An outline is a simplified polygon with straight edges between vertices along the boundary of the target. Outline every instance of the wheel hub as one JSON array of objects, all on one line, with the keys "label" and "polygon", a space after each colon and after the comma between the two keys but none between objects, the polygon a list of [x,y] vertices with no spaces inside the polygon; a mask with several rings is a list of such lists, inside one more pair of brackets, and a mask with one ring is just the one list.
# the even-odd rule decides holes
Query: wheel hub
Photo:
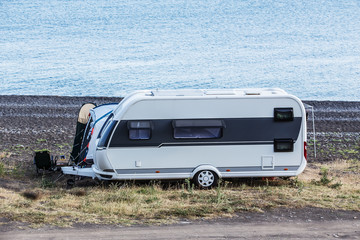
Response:
[{"label": "wheel hub", "polygon": [[214,182],[215,178],[213,173],[210,171],[202,171],[198,176],[198,180],[199,184],[203,187],[207,187],[211,186]]}]

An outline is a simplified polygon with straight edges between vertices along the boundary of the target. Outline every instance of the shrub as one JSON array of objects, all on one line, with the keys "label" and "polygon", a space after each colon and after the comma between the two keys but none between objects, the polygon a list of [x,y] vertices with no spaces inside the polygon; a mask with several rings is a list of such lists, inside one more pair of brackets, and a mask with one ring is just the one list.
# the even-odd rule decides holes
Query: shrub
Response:
[{"label": "shrub", "polygon": [[320,178],[320,183],[325,186],[329,184],[332,180],[333,179],[329,179],[328,176],[328,169],[324,167],[323,166],[320,170],[321,180]]}]

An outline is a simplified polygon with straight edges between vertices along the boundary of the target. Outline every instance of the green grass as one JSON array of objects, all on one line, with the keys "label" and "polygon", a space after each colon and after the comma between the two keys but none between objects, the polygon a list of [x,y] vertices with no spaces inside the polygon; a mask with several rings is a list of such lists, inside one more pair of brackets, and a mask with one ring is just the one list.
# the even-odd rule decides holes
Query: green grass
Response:
[{"label": "green grass", "polygon": [[0,162],[0,177],[3,177],[5,174],[5,169],[4,164]]}]

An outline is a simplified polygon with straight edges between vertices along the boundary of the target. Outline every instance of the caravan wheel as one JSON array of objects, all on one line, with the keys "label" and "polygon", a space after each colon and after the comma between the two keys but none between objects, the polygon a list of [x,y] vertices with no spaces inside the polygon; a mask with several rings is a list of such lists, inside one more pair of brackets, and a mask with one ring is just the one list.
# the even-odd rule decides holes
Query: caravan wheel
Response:
[{"label": "caravan wheel", "polygon": [[200,171],[195,175],[194,180],[196,185],[201,188],[209,189],[216,185],[218,181],[218,176],[213,172],[209,170],[204,170]]}]

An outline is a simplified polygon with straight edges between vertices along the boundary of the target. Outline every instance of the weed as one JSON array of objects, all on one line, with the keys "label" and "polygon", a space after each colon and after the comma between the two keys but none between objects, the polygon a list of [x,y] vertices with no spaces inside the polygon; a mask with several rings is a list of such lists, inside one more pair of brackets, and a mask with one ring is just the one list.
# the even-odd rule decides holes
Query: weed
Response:
[{"label": "weed", "polygon": [[348,197],[347,195],[337,195],[336,198],[345,199],[349,198]]},{"label": "weed", "polygon": [[291,179],[290,184],[292,186],[297,189],[297,193],[300,195],[304,189],[304,182],[298,179],[300,178],[296,177],[293,179]]},{"label": "weed", "polygon": [[318,186],[326,186],[333,189],[338,189],[342,187],[343,185],[341,182],[341,181],[330,185],[330,183],[334,181],[334,178],[329,179],[329,169],[326,167],[321,167],[320,169],[320,173],[321,177],[319,181],[313,180],[312,179],[311,183]]},{"label": "weed", "polygon": [[358,195],[351,195],[351,198],[356,199],[360,199],[360,196]]},{"label": "weed", "polygon": [[14,147],[18,150],[21,150],[26,148],[24,145],[18,144]]},{"label": "weed", "polygon": [[221,186],[222,180],[219,180],[218,183],[218,185],[216,189],[216,203],[219,204],[222,202],[223,196],[224,195],[221,190]]},{"label": "weed", "polygon": [[45,189],[46,188],[53,188],[55,186],[54,182],[51,182],[53,181],[47,179],[43,173],[42,177],[41,182],[40,186],[41,184],[41,188]]},{"label": "weed", "polygon": [[18,164],[14,165],[11,169],[11,175],[16,178],[22,178],[20,177],[24,176],[25,172],[25,167],[20,164]]},{"label": "weed", "polygon": [[187,187],[187,191],[191,194],[193,194],[194,189],[194,185],[190,179],[185,179],[185,182]]},{"label": "weed", "polygon": [[332,184],[328,187],[335,189],[339,189],[343,184],[341,182],[337,182],[337,183]]},{"label": "weed", "polygon": [[121,182],[112,182],[111,184],[110,182],[109,189],[112,191],[116,191],[123,186],[119,183]]},{"label": "weed", "polygon": [[5,168],[3,163],[0,163],[0,177],[2,177],[5,173]]},{"label": "weed", "polygon": [[358,154],[359,152],[359,151],[352,149],[345,149],[344,152],[348,154]]},{"label": "weed", "polygon": [[31,218],[33,219],[33,223],[37,224],[42,223],[40,224],[45,223],[46,215],[45,213],[40,212],[36,212],[32,214]]},{"label": "weed", "polygon": [[55,144],[55,146],[56,146],[62,150],[64,147],[64,145],[60,144]]},{"label": "weed", "polygon": [[53,199],[57,200],[60,199],[64,197],[63,194],[59,193],[52,195],[48,198]]},{"label": "weed", "polygon": [[153,184],[151,184],[151,185],[143,187],[138,190],[137,189],[137,193],[145,195],[155,195],[157,190],[156,191],[156,186]]},{"label": "weed", "polygon": [[43,149],[35,149],[34,152],[50,152],[50,150],[45,148]]},{"label": "weed", "polygon": [[320,182],[323,186],[327,186],[332,180],[333,179],[329,179],[328,176],[328,168],[324,167],[321,167],[320,171],[321,179],[320,177]]},{"label": "weed", "polygon": [[149,204],[152,203],[157,202],[161,199],[157,198],[159,197],[153,196],[151,197],[150,197],[146,199],[145,198],[145,203]]},{"label": "weed", "polygon": [[81,208],[84,209],[88,209],[91,205],[90,200],[89,202],[89,198],[88,200],[87,198],[83,200],[82,203]]}]

